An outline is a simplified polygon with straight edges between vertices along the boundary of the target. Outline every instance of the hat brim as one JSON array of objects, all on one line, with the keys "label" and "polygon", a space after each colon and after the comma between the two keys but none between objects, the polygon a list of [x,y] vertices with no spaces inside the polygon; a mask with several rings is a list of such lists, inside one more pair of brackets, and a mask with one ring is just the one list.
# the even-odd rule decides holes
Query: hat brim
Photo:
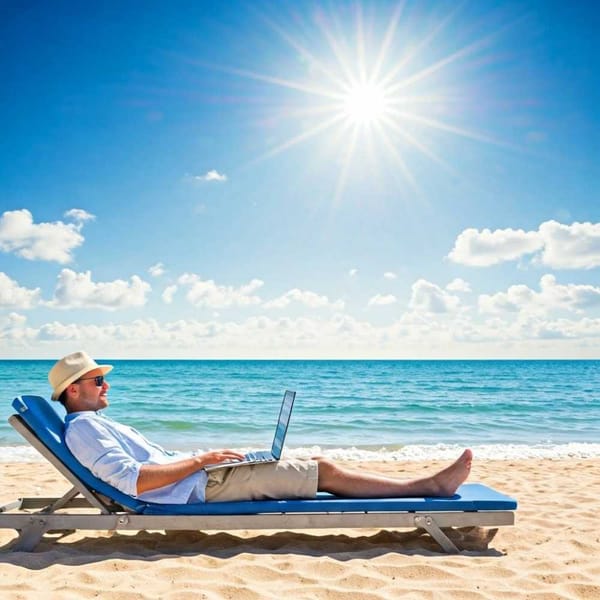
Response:
[{"label": "hat brim", "polygon": [[82,369],[76,373],[71,375],[57,386],[51,396],[51,400],[57,400],[67,387],[72,383],[78,379],[84,374],[93,370],[100,369],[103,375],[105,375],[113,369],[113,365],[98,365],[91,368],[88,364],[87,366]]}]

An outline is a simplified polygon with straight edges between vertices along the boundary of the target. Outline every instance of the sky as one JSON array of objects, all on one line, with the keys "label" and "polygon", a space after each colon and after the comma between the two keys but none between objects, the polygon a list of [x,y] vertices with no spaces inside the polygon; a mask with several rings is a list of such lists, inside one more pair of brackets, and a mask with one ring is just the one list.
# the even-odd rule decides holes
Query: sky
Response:
[{"label": "sky", "polygon": [[81,348],[105,358],[349,358],[372,359],[600,358],[600,61],[599,14],[592,3],[551,0],[350,2],[330,1],[47,2],[3,1],[0,16],[0,358],[56,358]]}]

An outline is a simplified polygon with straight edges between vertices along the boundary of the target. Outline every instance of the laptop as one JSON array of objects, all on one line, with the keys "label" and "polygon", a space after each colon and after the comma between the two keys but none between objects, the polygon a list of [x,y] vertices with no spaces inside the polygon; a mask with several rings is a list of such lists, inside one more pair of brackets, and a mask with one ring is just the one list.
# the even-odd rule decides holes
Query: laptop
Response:
[{"label": "laptop", "polygon": [[219,469],[228,468],[234,468],[257,464],[276,462],[280,460],[281,455],[289,423],[296,392],[287,390],[284,394],[275,431],[272,447],[270,451],[266,450],[247,453],[243,460],[235,461],[229,461],[207,465],[204,468],[207,472]]}]

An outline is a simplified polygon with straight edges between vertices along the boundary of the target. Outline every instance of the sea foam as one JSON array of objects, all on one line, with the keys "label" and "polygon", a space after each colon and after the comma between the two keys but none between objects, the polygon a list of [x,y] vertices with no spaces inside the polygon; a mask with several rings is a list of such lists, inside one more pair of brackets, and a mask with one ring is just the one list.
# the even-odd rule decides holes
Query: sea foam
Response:
[{"label": "sea foam", "polygon": [[[285,449],[283,458],[309,458],[315,456],[323,456],[334,460],[376,462],[424,461],[433,460],[454,460],[462,451],[464,447],[459,445],[438,444],[434,445],[409,445],[391,449],[384,447],[376,449],[352,447],[324,448],[317,446],[291,448]],[[561,459],[574,458],[583,459],[600,457],[600,443],[577,443],[573,442],[562,444],[539,444],[535,445],[515,444],[502,444],[476,445],[471,447],[477,460]],[[45,460],[30,446],[0,446],[0,463],[39,462]],[[257,449],[247,447],[237,449],[243,452]],[[209,449],[199,449],[200,452]]]}]

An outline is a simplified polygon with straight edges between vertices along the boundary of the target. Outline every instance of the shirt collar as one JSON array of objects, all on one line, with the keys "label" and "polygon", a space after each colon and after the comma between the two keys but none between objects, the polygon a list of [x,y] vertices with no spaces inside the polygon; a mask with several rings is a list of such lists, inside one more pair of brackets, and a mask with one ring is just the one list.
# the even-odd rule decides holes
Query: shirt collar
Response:
[{"label": "shirt collar", "polygon": [[104,416],[101,411],[74,411],[76,412],[67,413],[65,417],[65,422],[67,422],[71,421],[81,415],[89,414],[92,413],[100,417],[104,417]]}]

